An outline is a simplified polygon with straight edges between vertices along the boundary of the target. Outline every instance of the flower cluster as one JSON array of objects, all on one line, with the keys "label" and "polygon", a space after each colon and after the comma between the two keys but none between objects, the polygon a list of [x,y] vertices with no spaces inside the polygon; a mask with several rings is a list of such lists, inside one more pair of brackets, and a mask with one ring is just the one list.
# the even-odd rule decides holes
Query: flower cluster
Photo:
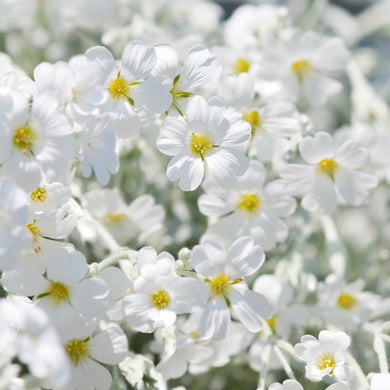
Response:
[{"label": "flower cluster", "polygon": [[250,388],[277,390],[390,390],[389,361],[389,333],[390,147],[388,94],[377,87],[380,71],[371,66],[372,54],[363,52],[358,43],[378,26],[372,25],[374,6],[355,18],[346,9],[320,1],[280,2],[266,1],[242,5],[223,21],[223,8],[208,0],[112,0],[42,1],[0,0],[0,61],[0,331],[0,390],[21,389],[81,390],[239,388],[246,382]]}]

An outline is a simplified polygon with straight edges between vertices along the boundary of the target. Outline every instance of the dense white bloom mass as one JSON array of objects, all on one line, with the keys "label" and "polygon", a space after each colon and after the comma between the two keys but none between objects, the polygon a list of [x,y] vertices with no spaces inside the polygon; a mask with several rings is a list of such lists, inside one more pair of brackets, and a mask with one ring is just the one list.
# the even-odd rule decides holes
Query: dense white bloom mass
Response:
[{"label": "dense white bloom mass", "polygon": [[168,390],[228,389],[285,390],[389,390],[390,274],[390,132],[388,27],[389,1],[287,1],[252,1],[180,0],[56,0],[46,1],[0,0],[0,261],[0,390]]}]

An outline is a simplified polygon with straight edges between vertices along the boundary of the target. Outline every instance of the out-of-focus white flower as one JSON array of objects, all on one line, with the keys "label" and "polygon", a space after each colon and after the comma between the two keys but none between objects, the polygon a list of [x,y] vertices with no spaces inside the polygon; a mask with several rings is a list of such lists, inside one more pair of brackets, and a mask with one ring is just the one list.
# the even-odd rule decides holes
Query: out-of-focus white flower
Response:
[{"label": "out-of-focus white flower", "polygon": [[15,260],[22,255],[23,251],[27,251],[32,238],[31,232],[25,227],[28,222],[28,197],[24,190],[18,187],[12,179],[5,177],[1,177],[0,180],[0,268],[2,271],[14,268],[16,264]]},{"label": "out-of-focus white flower", "polygon": [[162,229],[165,212],[163,206],[155,204],[154,198],[150,195],[143,195],[137,198],[127,206],[118,191],[106,189],[102,190],[96,189],[85,194],[84,198],[88,209],[109,231],[120,244],[124,244],[128,241],[136,239],[137,242],[145,242],[149,236]]},{"label": "out-of-focus white flower", "polygon": [[376,308],[380,303],[379,297],[372,293],[361,291],[364,286],[364,281],[360,279],[348,284],[338,275],[332,274],[326,278],[325,282],[319,285],[318,290],[319,302],[321,313],[321,317],[326,319],[326,321],[332,324],[341,324],[347,327],[352,324],[361,323],[368,319],[370,311]]},{"label": "out-of-focus white flower", "polygon": [[264,187],[266,171],[262,164],[252,159],[246,173],[237,179],[233,185],[223,188],[213,181],[206,182],[204,186],[206,193],[200,196],[198,203],[201,212],[210,217],[214,217],[218,220],[208,228],[206,235],[217,236],[219,240],[229,241],[244,235],[250,235],[256,243],[260,245],[266,250],[274,249],[277,243],[286,240],[288,233],[287,225],[280,218],[286,218],[294,212],[296,204],[295,200],[286,193],[283,188],[276,183],[270,183]]},{"label": "out-of-focus white flower", "polygon": [[250,127],[248,123],[241,120],[241,114],[231,110],[226,110],[219,102],[213,101],[206,102],[204,98],[197,96],[189,101],[184,117],[173,118],[169,117],[164,121],[157,139],[157,146],[161,152],[172,157],[167,168],[167,176],[172,181],[179,181],[179,187],[185,191],[192,191],[199,187],[207,169],[208,174],[222,185],[226,185],[234,181],[237,176],[241,176],[246,170],[248,166],[248,161],[246,157],[241,151],[242,147],[250,140]]},{"label": "out-of-focus white flower", "polygon": [[79,141],[79,157],[81,164],[81,168],[82,174],[86,177],[90,177],[93,170],[100,185],[107,185],[111,174],[115,174],[119,168],[119,160],[115,150],[116,146],[116,136],[110,125],[109,121],[105,119],[92,117],[89,117],[75,126],[80,128]]},{"label": "out-of-focus white flower", "polygon": [[367,196],[369,190],[377,185],[377,178],[370,174],[358,171],[368,162],[369,155],[368,150],[353,140],[349,140],[340,145],[336,144],[332,136],[324,132],[319,132],[313,137],[308,136],[302,139],[299,145],[299,151],[306,164],[290,164],[281,170],[281,176],[285,183],[285,190],[295,195],[303,194],[302,206],[309,211],[316,211],[326,214],[332,214],[336,209],[338,203],[357,206],[363,203]]},{"label": "out-of-focus white flower", "polygon": [[390,374],[388,373],[377,373],[372,375],[370,386],[371,384],[370,390],[386,390],[389,388],[390,378]]},{"label": "out-of-focus white flower", "polygon": [[[298,382],[295,380],[287,379],[289,380],[285,380],[282,384],[278,383],[274,383],[269,386],[268,390],[304,390],[303,386]],[[346,385],[340,382],[331,385],[326,388],[326,390],[346,390],[348,389]]]},{"label": "out-of-focus white flower", "polygon": [[336,332],[328,331],[323,330],[319,334],[318,341],[314,336],[306,335],[301,338],[301,343],[296,344],[294,349],[297,356],[306,363],[306,374],[309,379],[316,381],[320,381],[326,375],[334,375],[339,381],[348,381],[353,375],[352,368],[345,364],[345,358],[346,350],[350,343],[350,337],[345,333],[340,331]]},{"label": "out-of-focus white flower", "polygon": [[0,314],[2,334],[6,339],[6,344],[2,343],[0,350],[2,356],[10,355],[8,356],[16,355],[21,362],[27,365],[29,370],[33,376],[43,381],[47,381],[57,385],[63,384],[68,378],[70,371],[70,365],[69,365],[57,334],[51,326],[49,320],[44,311],[27,302],[23,302],[0,300]]},{"label": "out-of-focus white flower", "polygon": [[262,75],[268,78],[276,80],[280,80],[286,98],[291,101],[296,102],[303,94],[309,103],[315,106],[325,104],[332,95],[339,93],[342,89],[342,84],[329,76],[344,70],[349,58],[349,53],[341,39],[336,37],[325,39],[319,35],[313,32],[307,32],[301,35],[297,33],[292,35],[288,41],[277,44],[270,51],[264,55],[264,60],[262,68]]}]

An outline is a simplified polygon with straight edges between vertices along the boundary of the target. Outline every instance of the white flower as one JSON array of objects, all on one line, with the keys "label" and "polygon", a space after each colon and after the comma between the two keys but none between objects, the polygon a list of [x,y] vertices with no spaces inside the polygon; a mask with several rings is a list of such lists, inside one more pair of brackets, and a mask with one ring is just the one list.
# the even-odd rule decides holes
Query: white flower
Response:
[{"label": "white flower", "polygon": [[179,61],[177,53],[171,45],[156,45],[155,48],[157,59],[156,65],[152,73],[154,75],[162,75],[171,79],[173,86],[171,90],[172,98],[171,110],[174,109],[181,114],[185,106],[184,102],[196,92],[201,87],[211,83],[219,78],[221,71],[221,67],[217,59],[211,55],[208,49],[200,45],[194,46],[184,59],[182,66],[179,66]]},{"label": "white flower", "polygon": [[175,260],[169,253],[163,252],[157,256],[156,251],[151,247],[144,247],[139,251],[137,260],[140,276],[134,280],[132,289],[133,291],[123,299],[123,307],[127,323],[137,331],[151,333],[157,328],[170,326],[175,323],[177,314],[192,312],[197,307],[201,307],[204,305],[206,298],[200,282],[196,279],[192,278],[182,278],[174,274]]},{"label": "white flower", "polygon": [[338,203],[357,206],[363,203],[368,194],[368,190],[377,185],[377,179],[372,175],[356,170],[365,166],[369,157],[368,150],[352,139],[340,145],[336,144],[330,134],[323,132],[319,132],[313,137],[309,136],[302,139],[299,145],[299,151],[306,164],[288,164],[281,172],[281,176],[285,181],[285,189],[294,195],[303,194],[302,206],[309,211],[316,211],[326,214],[332,214],[336,209]]},{"label": "white flower", "polygon": [[104,186],[109,182],[110,174],[115,174],[119,168],[119,160],[115,150],[116,146],[116,136],[108,120],[106,119],[92,117],[88,117],[82,122],[76,124],[81,130],[79,137],[79,143],[80,147],[79,154],[82,174],[86,177],[90,177],[93,170],[99,183]]},{"label": "white flower", "polygon": [[[27,365],[31,374],[40,379],[45,381],[49,381],[57,385],[62,384],[67,380],[70,371],[70,367],[61,346],[60,341],[56,333],[49,323],[49,320],[44,311],[26,302],[1,300],[0,303],[0,321],[2,325],[2,335],[7,338],[7,343],[12,344],[13,351],[21,362]],[[5,350],[2,344],[0,351],[3,356],[12,350]]]},{"label": "white flower", "polygon": [[306,363],[306,374],[308,378],[315,381],[320,381],[325,375],[334,375],[339,381],[346,381],[352,378],[353,373],[351,368],[345,364],[346,356],[346,350],[350,343],[350,337],[345,333],[340,331],[336,332],[328,331],[323,330],[319,334],[318,340],[314,337],[310,335],[306,335],[301,338],[301,343],[296,344],[294,349],[297,356]]},{"label": "white flower", "polygon": [[137,41],[132,41],[124,48],[120,64],[117,64],[110,51],[103,47],[97,46],[87,50],[86,57],[91,67],[100,74],[100,87],[105,97],[100,107],[101,112],[109,119],[114,129],[120,137],[128,137],[136,135],[142,126],[138,111],[143,110],[149,113],[159,114],[166,111],[172,103],[172,96],[170,92],[172,85],[169,79],[161,76],[151,77],[151,73],[156,63],[157,59],[154,48]]},{"label": "white flower", "polygon": [[387,390],[390,382],[390,374],[388,373],[378,373],[372,375],[370,386],[370,390]]},{"label": "white flower", "polygon": [[120,363],[128,354],[127,339],[121,328],[117,326],[111,326],[93,336],[77,338],[65,339],[64,348],[68,356],[71,363],[71,378],[64,386],[53,386],[53,390],[110,390],[112,379],[110,372],[101,363],[111,365]]},{"label": "white flower", "polygon": [[166,390],[167,388],[166,382],[163,379],[161,373],[156,370],[152,361],[143,355],[139,355],[131,354],[131,356],[126,357],[123,361],[119,363],[119,367],[120,371],[125,377],[130,384],[137,390],[147,390],[148,384],[151,380],[155,390]]},{"label": "white flower", "polygon": [[15,261],[23,252],[28,250],[32,238],[32,234],[25,227],[28,222],[28,198],[26,193],[22,189],[18,187],[12,179],[4,177],[0,177],[0,269],[2,271],[14,268],[17,265]]},{"label": "white flower", "polygon": [[252,160],[245,174],[237,179],[233,185],[222,188],[214,182],[206,182],[204,186],[206,193],[200,197],[198,203],[200,211],[206,215],[217,218],[217,222],[211,225],[205,235],[216,236],[220,239],[228,241],[244,235],[250,235],[256,243],[260,245],[266,250],[274,249],[277,243],[286,240],[288,233],[288,227],[279,217],[289,217],[294,211],[296,203],[277,183],[270,183],[264,187],[266,171],[261,163]]},{"label": "white flower", "polygon": [[[285,380],[282,384],[278,383],[274,383],[269,386],[268,390],[304,390],[303,386],[300,383],[295,380],[287,379],[289,380]],[[344,384],[339,382],[331,385],[326,388],[326,390],[347,390],[347,386]]]},{"label": "white flower", "polygon": [[210,177],[222,184],[229,184],[244,173],[248,165],[248,160],[241,150],[250,138],[250,127],[248,123],[241,120],[241,115],[235,111],[227,110],[216,101],[208,101],[197,95],[189,101],[184,117],[173,118],[169,117],[164,121],[157,139],[157,146],[162,153],[173,157],[170,161],[167,168],[167,176],[172,181],[179,181],[180,188],[184,191],[191,191],[198,188],[207,170]]},{"label": "white flower", "polygon": [[278,7],[268,4],[263,4],[259,6],[246,4],[237,8],[230,18],[229,18],[224,27],[224,39],[227,44],[236,49],[243,50],[253,49],[261,47],[266,47],[277,37],[284,26],[287,16],[287,10],[283,7]]},{"label": "white flower", "polygon": [[376,308],[380,305],[380,298],[371,292],[365,292],[361,291],[364,286],[364,281],[360,279],[348,284],[339,275],[331,274],[326,278],[325,282],[320,284],[318,288],[318,292],[321,314],[330,323],[341,324],[349,327],[351,323],[355,324],[364,322],[368,318],[370,311]]},{"label": "white flower", "polygon": [[1,151],[0,161],[2,172],[11,174],[20,185],[27,190],[32,190],[40,184],[43,174],[52,179],[63,180],[69,173],[70,165],[75,155],[76,149],[75,139],[72,134],[72,129],[66,117],[58,111],[58,105],[55,99],[44,95],[39,95],[34,98],[30,112],[29,102],[24,99],[13,99],[14,105],[9,115],[9,119],[0,135]]},{"label": "white flower", "polygon": [[85,194],[84,198],[88,209],[109,231],[118,242],[122,244],[134,239],[138,242],[144,242],[151,235],[162,229],[165,212],[163,206],[155,204],[154,198],[150,195],[143,195],[137,198],[128,205],[125,204],[122,197],[118,191],[106,189],[102,190],[98,189],[94,189]]},{"label": "white flower", "polygon": [[310,31],[300,35],[297,33],[292,35],[286,42],[281,42],[273,47],[270,52],[265,54],[264,63],[262,69],[263,75],[274,79],[280,80],[287,99],[296,102],[303,93],[309,103],[315,106],[325,104],[331,96],[342,90],[342,84],[328,76],[344,70],[349,58],[349,53],[341,39],[336,37],[326,39],[315,33]]},{"label": "white flower", "polygon": [[262,327],[262,318],[269,318],[271,314],[270,306],[263,296],[248,289],[244,278],[254,274],[261,266],[266,258],[261,247],[254,244],[250,237],[242,237],[233,242],[227,253],[216,241],[206,241],[202,244],[194,247],[191,254],[191,264],[204,282],[208,291],[209,299],[200,319],[199,326],[199,335],[204,338],[223,339],[228,333],[231,321],[229,308],[231,307],[235,315],[245,326],[250,332],[258,332]]},{"label": "white flower", "polygon": [[105,314],[108,308],[108,289],[106,283],[101,279],[97,277],[85,278],[88,271],[88,266],[84,257],[80,252],[72,250],[68,248],[63,248],[51,252],[47,260],[47,275],[45,279],[43,276],[36,280],[36,287],[39,292],[36,304],[47,312],[55,327],[59,330],[62,335],[72,334],[79,325],[80,313],[86,321],[92,318],[102,318]]}]

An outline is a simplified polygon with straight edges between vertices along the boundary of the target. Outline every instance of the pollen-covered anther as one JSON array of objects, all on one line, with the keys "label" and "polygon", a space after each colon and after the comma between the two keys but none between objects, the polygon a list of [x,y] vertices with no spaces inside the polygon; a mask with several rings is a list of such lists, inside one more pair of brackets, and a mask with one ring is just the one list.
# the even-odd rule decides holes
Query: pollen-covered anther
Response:
[{"label": "pollen-covered anther", "polygon": [[124,78],[119,76],[111,82],[108,88],[109,92],[114,99],[118,99],[127,98],[128,96],[129,91],[130,87],[130,83],[125,79]]},{"label": "pollen-covered anther", "polygon": [[170,297],[168,293],[164,290],[157,290],[152,294],[152,298],[151,298],[153,305],[159,309],[160,310],[164,309],[169,305],[170,301]]},{"label": "pollen-covered anther", "polygon": [[277,318],[276,315],[274,315],[268,319],[267,322],[267,323],[270,328],[272,332],[272,333],[276,333]]},{"label": "pollen-covered anther", "polygon": [[291,70],[297,77],[301,79],[305,76],[312,70],[312,66],[308,60],[304,59],[294,62],[291,66]]},{"label": "pollen-covered anther", "polygon": [[36,241],[39,237],[40,233],[40,228],[36,225],[35,224],[34,225],[35,219],[33,223],[28,223],[26,226],[26,228],[30,230],[30,231],[33,235],[33,239]]},{"label": "pollen-covered anther", "polygon": [[322,355],[317,365],[320,370],[324,370],[328,368],[329,368],[333,369],[328,373],[331,374],[332,374],[336,364],[335,360],[333,356],[329,354],[324,354],[326,355]]},{"label": "pollen-covered anther", "polygon": [[34,143],[36,139],[36,135],[35,133],[30,127],[26,126],[24,126],[17,128],[14,132],[13,140],[13,144],[25,154],[30,157],[31,152],[30,152],[34,145]]},{"label": "pollen-covered anther", "polygon": [[212,147],[212,143],[208,135],[203,133],[195,133],[197,134],[192,134],[190,145],[192,153],[198,156],[204,156]]},{"label": "pollen-covered anther", "polygon": [[72,339],[66,344],[65,349],[65,350],[73,364],[77,366],[80,361],[85,358],[89,356],[88,345],[86,340],[76,339]]},{"label": "pollen-covered anther", "polygon": [[242,194],[239,199],[237,207],[237,209],[245,212],[249,214],[252,214],[256,212],[260,208],[261,204],[261,202],[257,194],[249,193],[247,194]]},{"label": "pollen-covered anther", "polygon": [[255,130],[261,127],[262,123],[261,117],[260,117],[259,113],[255,110],[248,110],[243,113],[243,120],[247,121],[251,126],[252,130],[252,137],[255,132]]},{"label": "pollen-covered anther", "polygon": [[109,213],[105,215],[105,219],[104,217],[106,223],[112,225],[117,225],[122,223],[126,219],[126,215],[123,213]]},{"label": "pollen-covered anther", "polygon": [[329,175],[332,179],[334,178],[334,174],[339,165],[337,162],[331,159],[325,158],[318,163],[318,170],[321,174],[322,173]]},{"label": "pollen-covered anther", "polygon": [[48,294],[54,302],[58,304],[63,302],[67,300],[69,297],[69,291],[68,287],[63,284],[59,282],[52,282],[49,286],[48,290],[47,291]]},{"label": "pollen-covered anther", "polygon": [[222,295],[227,292],[230,286],[231,278],[228,276],[224,274],[220,274],[220,275],[215,276],[211,283],[210,287],[212,292],[216,295]]},{"label": "pollen-covered anther", "polygon": [[353,295],[347,293],[343,293],[338,297],[337,304],[341,309],[347,310],[351,310],[357,304],[357,300],[356,299]]},{"label": "pollen-covered anther", "polygon": [[250,63],[244,58],[241,58],[237,59],[233,66],[234,72],[237,74],[243,73],[248,71],[250,67]]},{"label": "pollen-covered anther", "polygon": [[47,196],[47,191],[45,188],[39,187],[38,186],[31,194],[31,200],[35,202],[39,202],[37,201],[43,202],[46,200]]}]

